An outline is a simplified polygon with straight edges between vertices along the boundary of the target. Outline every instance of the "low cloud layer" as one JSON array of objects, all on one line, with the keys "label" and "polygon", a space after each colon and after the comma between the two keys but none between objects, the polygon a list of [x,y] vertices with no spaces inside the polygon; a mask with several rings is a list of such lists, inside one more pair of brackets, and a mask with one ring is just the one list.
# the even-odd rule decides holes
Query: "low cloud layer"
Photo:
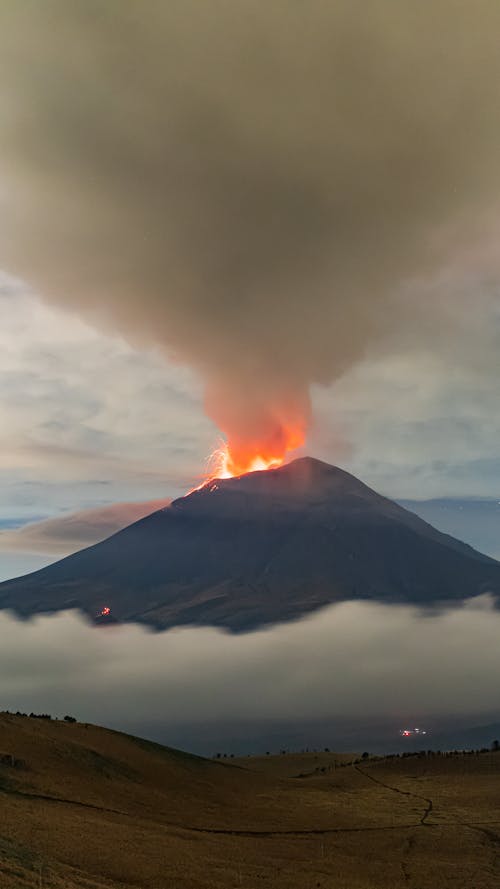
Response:
[{"label": "low cloud layer", "polygon": [[460,258],[487,270],[488,282],[499,282],[496,262],[474,245],[495,242],[500,188],[498,94],[500,9],[496,0],[480,0],[472,5],[443,0],[417,4],[387,0],[305,4],[186,0],[168,2],[110,0],[104,5],[93,0],[30,0],[3,5],[0,12],[2,261],[35,285],[48,297],[139,344],[153,345],[195,369],[204,378],[206,409],[237,448],[255,440],[280,442],[284,427],[309,423],[311,383],[329,383],[379,345],[440,353],[444,337],[447,368],[460,364],[490,375],[495,353],[474,336],[460,336],[471,320],[458,287],[445,280],[437,294],[407,282],[431,277]]},{"label": "low cloud layer", "polygon": [[[386,720],[394,725],[415,721],[422,714],[476,718],[482,713],[498,711],[498,695],[500,614],[486,597],[474,600],[465,607],[426,615],[412,608],[360,603],[341,603],[294,624],[236,637],[211,629],[183,629],[155,635],[136,627],[91,628],[74,614],[38,618],[24,624],[5,614],[0,615],[0,695],[4,709],[72,713],[84,719],[122,728],[148,726],[148,733],[166,738],[183,728],[189,741],[189,725],[205,726],[209,734],[216,724],[237,720],[258,724],[279,720],[305,723],[319,719],[360,720]],[[203,738],[191,735],[191,745],[203,750]]]},{"label": "low cloud layer", "polygon": [[20,551],[28,553],[49,553],[63,556],[105,539],[128,525],[169,504],[170,500],[158,500],[141,503],[120,503],[96,509],[92,509],[27,524],[22,527],[0,531],[0,550],[11,552]]}]

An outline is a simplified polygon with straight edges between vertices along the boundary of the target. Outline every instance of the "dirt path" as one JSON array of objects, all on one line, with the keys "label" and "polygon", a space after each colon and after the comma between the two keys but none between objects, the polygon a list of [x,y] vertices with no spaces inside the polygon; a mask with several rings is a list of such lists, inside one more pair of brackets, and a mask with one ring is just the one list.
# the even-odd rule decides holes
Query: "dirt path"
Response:
[{"label": "dirt path", "polygon": [[[388,790],[401,795],[427,803],[419,822],[415,827],[432,827],[437,825],[428,824],[427,820],[433,810],[433,803],[432,799],[422,796],[411,791],[407,791],[384,782],[363,770],[363,769],[356,765],[354,767],[363,777]],[[415,840],[414,836],[410,835],[407,840],[403,848],[403,855],[400,862],[402,876],[406,885],[410,884],[411,874],[409,868],[409,859]]]},{"label": "dirt path", "polygon": [[387,784],[361,769],[358,765],[353,766],[361,775],[379,785],[390,791],[425,802],[427,804],[423,814],[420,820],[420,824],[426,826],[432,826],[427,823],[427,819],[433,811],[433,803],[432,799],[414,793],[410,791],[403,790],[397,787]]}]

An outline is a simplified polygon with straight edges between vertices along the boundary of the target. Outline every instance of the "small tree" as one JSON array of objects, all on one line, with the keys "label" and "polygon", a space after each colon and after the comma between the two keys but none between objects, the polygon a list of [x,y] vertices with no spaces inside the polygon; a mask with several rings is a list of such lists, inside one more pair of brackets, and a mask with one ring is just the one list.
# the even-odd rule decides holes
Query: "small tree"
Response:
[{"label": "small tree", "polygon": [[365,760],[369,758],[369,753],[366,751],[362,753],[362,759]]},{"label": "small tree", "polygon": [[492,750],[495,751],[495,752],[500,750],[500,744],[499,740],[495,739],[492,743]]},{"label": "small tree", "polygon": [[68,723],[74,723],[77,721],[75,717],[69,715],[65,715],[64,717],[64,721]]}]

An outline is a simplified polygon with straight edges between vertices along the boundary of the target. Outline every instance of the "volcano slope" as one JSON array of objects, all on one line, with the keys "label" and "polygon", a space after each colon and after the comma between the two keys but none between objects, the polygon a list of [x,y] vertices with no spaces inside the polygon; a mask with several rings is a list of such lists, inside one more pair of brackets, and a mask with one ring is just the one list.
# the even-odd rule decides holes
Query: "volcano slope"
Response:
[{"label": "volcano slope", "polygon": [[32,574],[0,585],[0,606],[24,615],[77,607],[92,618],[107,604],[115,621],[141,621],[161,629],[186,624],[222,626],[234,631],[248,631],[265,624],[295,619],[315,609],[340,600],[367,599],[424,605],[467,598],[484,592],[500,594],[500,563],[435,529],[410,512],[378,494],[342,470],[308,457],[279,468],[212,482],[139,521],[106,540]]},{"label": "volcano slope", "polygon": [[[498,888],[499,880],[500,813],[499,808],[500,754],[377,760],[351,764],[331,753],[323,772],[316,771],[316,755],[300,756],[301,777],[297,777],[295,756],[287,757],[288,772],[281,757],[271,757],[265,773],[260,770],[260,760],[244,759],[235,766],[206,760],[99,727],[0,714],[0,884],[3,889],[208,889],[271,887],[275,889],[399,889]],[[273,760],[280,776],[273,773]]]}]

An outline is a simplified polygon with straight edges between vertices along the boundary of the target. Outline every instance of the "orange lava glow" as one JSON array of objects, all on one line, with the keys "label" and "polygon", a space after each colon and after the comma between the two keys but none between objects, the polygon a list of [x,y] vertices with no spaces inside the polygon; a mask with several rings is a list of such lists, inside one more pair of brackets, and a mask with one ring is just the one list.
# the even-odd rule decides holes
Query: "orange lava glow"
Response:
[{"label": "orange lava glow", "polygon": [[225,441],[208,457],[207,466],[206,482],[217,478],[222,479],[237,477],[250,472],[273,469],[283,465],[289,452],[301,446],[304,442],[305,435],[302,429],[282,430],[278,440],[269,445],[233,445]]}]

